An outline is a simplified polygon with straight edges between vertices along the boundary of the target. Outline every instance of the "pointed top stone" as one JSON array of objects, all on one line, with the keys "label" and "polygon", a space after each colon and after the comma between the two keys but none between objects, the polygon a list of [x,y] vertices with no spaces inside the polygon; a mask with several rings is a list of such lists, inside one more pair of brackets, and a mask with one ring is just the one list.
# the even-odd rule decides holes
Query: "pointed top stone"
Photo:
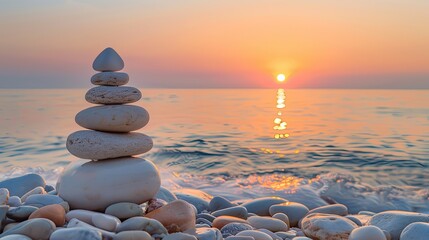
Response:
[{"label": "pointed top stone", "polygon": [[104,72],[108,72],[119,71],[123,69],[124,67],[124,63],[122,59],[119,55],[114,49],[109,47],[109,48],[104,49],[96,58],[93,63],[93,69],[97,71]]}]

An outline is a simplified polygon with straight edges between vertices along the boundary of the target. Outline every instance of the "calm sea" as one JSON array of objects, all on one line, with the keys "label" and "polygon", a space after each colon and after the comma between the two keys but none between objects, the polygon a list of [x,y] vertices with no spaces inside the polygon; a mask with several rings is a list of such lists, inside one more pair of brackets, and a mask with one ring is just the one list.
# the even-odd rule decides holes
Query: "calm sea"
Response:
[{"label": "calm sea", "polygon": [[[153,137],[155,147],[144,157],[156,163],[162,174],[163,185],[171,189],[184,188],[194,188],[235,200],[262,196],[275,195],[305,202],[311,207],[323,204],[327,201],[344,203],[354,212],[361,210],[379,211],[389,209],[399,209],[429,212],[429,91],[419,90],[290,90],[286,89],[254,90],[225,89],[214,90],[141,89],[144,98],[137,104],[149,110],[151,117],[149,125],[140,131]],[[42,174],[50,184],[54,184],[62,169],[75,158],[64,148],[67,135],[81,128],[74,122],[75,113],[92,105],[84,101],[85,90],[57,90],[0,90],[0,169],[1,179],[32,172]]]}]

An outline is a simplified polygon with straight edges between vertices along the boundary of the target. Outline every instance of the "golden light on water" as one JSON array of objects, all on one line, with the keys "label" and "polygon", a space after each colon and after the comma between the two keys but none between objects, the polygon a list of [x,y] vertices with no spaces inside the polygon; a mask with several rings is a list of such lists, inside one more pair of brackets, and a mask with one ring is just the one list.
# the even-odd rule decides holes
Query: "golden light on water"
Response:
[{"label": "golden light on water", "polygon": [[277,77],[277,81],[280,82],[284,82],[286,80],[286,76],[283,74],[278,74]]}]

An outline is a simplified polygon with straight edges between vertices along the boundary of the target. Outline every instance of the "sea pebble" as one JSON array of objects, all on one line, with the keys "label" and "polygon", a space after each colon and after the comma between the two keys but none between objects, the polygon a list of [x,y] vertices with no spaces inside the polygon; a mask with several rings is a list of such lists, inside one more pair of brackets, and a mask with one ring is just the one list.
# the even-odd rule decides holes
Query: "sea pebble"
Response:
[{"label": "sea pebble", "polygon": [[208,220],[204,218],[197,218],[196,220],[196,224],[205,224],[210,227],[212,226],[212,223]]},{"label": "sea pebble", "polygon": [[97,212],[86,210],[72,210],[66,214],[66,220],[69,221],[74,218],[75,218],[82,221],[92,225],[98,228],[108,231],[115,231],[119,224],[121,223],[119,219],[113,216]]},{"label": "sea pebble", "polygon": [[115,235],[115,233],[108,231],[103,230],[91,225],[79,220],[74,218],[69,221],[67,225],[67,228],[83,228],[93,230],[101,233],[103,239],[112,239]]},{"label": "sea pebble", "polygon": [[224,239],[226,240],[255,240],[255,238],[250,236],[230,236],[226,238]]},{"label": "sea pebble", "polygon": [[38,186],[40,187],[37,187],[31,190],[22,196],[21,199],[22,202],[25,202],[27,198],[31,195],[38,194],[47,194],[44,188],[45,187]]},{"label": "sea pebble", "polygon": [[386,211],[377,214],[371,217],[371,218],[367,225],[371,225],[376,226],[390,234],[392,240],[399,240],[401,233],[405,227],[412,223],[417,222],[429,222],[429,215],[420,213],[409,212],[405,211]]},{"label": "sea pebble", "polygon": [[9,190],[6,188],[0,188],[0,205],[6,205],[8,203],[9,195]]},{"label": "sea pebble", "polygon": [[237,206],[237,204],[234,204],[230,202],[230,201],[223,197],[219,196],[216,196],[212,198],[209,203],[209,210],[213,212],[219,210],[232,207]]},{"label": "sea pebble", "polygon": [[36,194],[28,196],[24,204],[30,206],[34,206],[40,208],[44,206],[55,204],[59,204],[65,201],[60,197],[55,195],[39,194]]},{"label": "sea pebble", "polygon": [[179,189],[174,192],[177,198],[185,201],[195,206],[198,212],[199,213],[210,210],[209,209],[209,201],[211,200],[212,196],[202,191],[194,189]]},{"label": "sea pebble", "polygon": [[3,225],[5,221],[3,220],[5,220],[10,207],[7,205],[0,205],[0,230]]},{"label": "sea pebble", "polygon": [[160,186],[160,177],[157,168],[152,162],[139,158],[127,157],[129,158],[120,158],[97,162],[77,161],[73,161],[63,172],[59,179],[59,188],[58,186],[59,195],[67,201],[72,209],[97,210],[103,210],[111,204],[121,202],[132,202],[138,204],[145,202],[154,197]]},{"label": "sea pebble", "polygon": [[51,235],[49,240],[63,240],[67,239],[68,240],[102,240],[102,236],[101,232],[94,230],[96,229],[91,229],[80,227],[76,227],[72,228],[67,228],[59,229],[53,232]]},{"label": "sea pebble", "polygon": [[44,240],[48,240],[50,235],[55,229],[55,224],[51,221],[47,219],[39,218],[37,219],[33,219],[27,220],[16,225],[12,228],[9,229],[1,234],[0,237],[9,236],[7,235],[15,234],[19,234],[24,235],[31,238],[32,239]]},{"label": "sea pebble", "polygon": [[221,216],[231,216],[240,218],[245,219],[247,219],[247,209],[241,206],[233,206],[235,207],[231,207],[218,210],[214,212],[212,212],[212,215],[216,217]]},{"label": "sea pebble", "polygon": [[345,217],[352,221],[359,226],[362,226],[363,225],[359,218],[357,217],[355,216],[357,215],[346,215],[348,216],[343,216]]},{"label": "sea pebble", "polygon": [[13,223],[9,223],[4,226],[3,231],[4,232],[10,229],[19,224],[19,222],[11,222]]},{"label": "sea pebble", "polygon": [[13,196],[9,197],[7,205],[9,205],[11,207],[17,207],[22,205],[22,203],[20,197],[16,196]]},{"label": "sea pebble", "polygon": [[236,236],[248,236],[252,237],[256,240],[272,240],[271,236],[265,233],[255,230],[247,230],[239,232]]},{"label": "sea pebble", "polygon": [[135,132],[127,133],[111,133],[88,130],[82,130],[73,133],[68,136],[66,146],[70,153],[79,158],[97,160],[122,157],[142,154],[148,151],[154,146],[151,138],[144,134]]},{"label": "sea pebble", "polygon": [[110,48],[106,48],[96,57],[93,63],[93,69],[97,71],[106,72],[121,71],[124,67],[124,63],[122,59],[114,49]]},{"label": "sea pebble", "polygon": [[287,200],[282,198],[276,197],[264,197],[262,198],[257,198],[249,201],[242,204],[242,206],[246,208],[249,213],[254,213],[260,216],[270,216],[269,209],[272,205],[283,203],[288,201]]},{"label": "sea pebble", "polygon": [[294,233],[290,231],[286,232],[276,232],[275,234],[283,239],[291,239],[295,237],[296,237],[296,233]]},{"label": "sea pebble", "polygon": [[268,234],[273,240],[283,240],[283,239],[271,231],[266,229],[258,229],[258,231]]},{"label": "sea pebble", "polygon": [[417,222],[410,224],[405,228],[404,229],[401,234],[400,237],[401,240],[427,240],[429,235],[429,223]]},{"label": "sea pebble", "polygon": [[376,214],[376,213],[369,211],[360,211],[359,210],[358,215],[363,215],[372,216]]},{"label": "sea pebble", "polygon": [[252,227],[256,229],[261,229],[261,228],[269,230],[273,232],[282,231],[288,231],[289,229],[288,225],[282,221],[278,219],[270,217],[251,216],[247,220]]},{"label": "sea pebble", "polygon": [[194,236],[189,234],[178,232],[177,233],[173,233],[165,236],[163,239],[164,240],[196,240],[198,239]]},{"label": "sea pebble", "polygon": [[226,238],[226,237],[235,235],[240,232],[242,231],[249,230],[253,230],[253,227],[250,225],[245,223],[241,223],[233,222],[227,224],[220,229],[220,231],[223,237]]},{"label": "sea pebble", "polygon": [[147,214],[146,217],[155,219],[162,223],[167,229],[169,233],[175,232],[191,230],[195,228],[195,222],[196,218],[194,210],[190,204],[184,201],[179,199],[170,203]]},{"label": "sea pebble", "polygon": [[147,203],[147,205],[145,210],[145,214],[146,214],[165,205],[167,204],[167,202],[161,199],[155,198],[154,199],[150,199]]},{"label": "sea pebble", "polygon": [[14,207],[10,208],[7,213],[7,217],[14,220],[18,221],[22,221],[27,220],[32,213],[37,210],[38,210],[38,208],[33,206],[29,206],[23,205],[24,206]]},{"label": "sea pebble", "polygon": [[54,187],[50,185],[46,185],[44,188],[44,190],[48,193],[53,191],[56,189]]},{"label": "sea pebble", "polygon": [[201,214],[197,214],[196,217],[198,218],[202,218],[206,219],[211,222],[213,222],[214,221],[216,217],[215,217],[212,215],[208,213],[199,213]]},{"label": "sea pebble", "polygon": [[13,234],[3,237],[0,238],[2,240],[32,240],[32,239],[24,235],[18,234]]},{"label": "sea pebble", "polygon": [[112,132],[120,132],[124,133],[137,130],[143,127],[148,123],[149,119],[149,115],[147,111],[143,108],[138,106],[128,105],[114,105],[110,106],[97,106],[85,109],[78,113],[75,118],[76,123],[85,128],[99,131]]},{"label": "sea pebble", "polygon": [[295,237],[291,240],[313,240],[311,238],[300,236],[302,237]]},{"label": "sea pebble", "polygon": [[222,234],[221,233],[219,229],[206,227],[201,227],[203,228],[197,228],[196,231],[196,235],[198,240],[223,240]]},{"label": "sea pebble", "polygon": [[377,227],[373,226],[363,226],[365,227],[360,227],[353,230],[350,235],[348,239],[349,240],[386,240],[386,238],[382,230]]},{"label": "sea pebble", "polygon": [[276,219],[278,219],[282,221],[288,226],[290,227],[291,226],[290,223],[289,219],[287,215],[283,213],[277,213],[272,216],[272,217]]},{"label": "sea pebble", "polygon": [[97,104],[121,104],[132,103],[136,102],[141,99],[142,95],[140,91],[136,88],[127,86],[118,86],[120,87],[112,86],[98,86],[88,90],[85,96],[86,101],[90,103]]},{"label": "sea pebble", "polygon": [[45,187],[44,186],[46,185],[45,181],[40,175],[36,174],[28,174],[26,175],[1,181],[0,182],[0,188],[7,188],[9,191],[10,196],[16,196],[20,197],[29,191],[39,186]]},{"label": "sea pebble", "polygon": [[302,229],[306,236],[311,238],[320,239],[347,240],[352,230],[358,227],[354,222],[346,218],[336,215],[315,213],[308,215],[302,219]]},{"label": "sea pebble", "polygon": [[143,216],[144,214],[143,210],[138,204],[127,202],[119,202],[121,203],[116,203],[111,205],[106,208],[105,213],[106,214],[114,216],[120,219],[127,219],[132,217]]},{"label": "sea pebble", "polygon": [[101,73],[94,74],[91,78],[91,83],[95,85],[110,86],[119,86],[127,84],[129,81],[129,76],[127,73],[121,72],[99,72]]},{"label": "sea pebble", "polygon": [[45,206],[38,209],[32,213],[29,217],[29,219],[39,218],[43,218],[51,220],[57,227],[62,226],[65,224],[65,211],[63,207],[61,205],[57,204],[53,204],[51,205]]},{"label": "sea pebble", "polygon": [[333,204],[331,205],[323,206],[316,208],[313,209],[308,212],[308,214],[317,213],[332,214],[341,216],[345,216],[348,215],[348,210],[346,206],[342,204]]},{"label": "sea pebble", "polygon": [[216,228],[221,229],[226,225],[230,223],[244,223],[248,224],[249,223],[245,220],[240,218],[229,216],[222,216],[218,217],[214,220],[212,225]]},{"label": "sea pebble", "polygon": [[113,240],[151,240],[153,239],[150,234],[144,231],[124,231],[117,234],[113,237]]},{"label": "sea pebble", "polygon": [[286,214],[289,219],[290,225],[293,226],[297,226],[299,221],[309,212],[309,209],[304,205],[300,203],[294,202],[287,202],[279,204],[273,205],[269,208],[269,211],[272,216],[277,213],[282,213]]},{"label": "sea pebble", "polygon": [[152,219],[145,217],[134,217],[126,220],[119,225],[116,231],[118,232],[129,231],[134,231],[138,230],[141,231],[145,231],[152,235],[156,234],[161,235],[166,234],[169,232],[167,230],[158,220]]},{"label": "sea pebble", "polygon": [[160,189],[156,195],[155,198],[164,200],[169,203],[175,200],[177,200],[177,198],[172,192],[165,188],[161,186]]}]

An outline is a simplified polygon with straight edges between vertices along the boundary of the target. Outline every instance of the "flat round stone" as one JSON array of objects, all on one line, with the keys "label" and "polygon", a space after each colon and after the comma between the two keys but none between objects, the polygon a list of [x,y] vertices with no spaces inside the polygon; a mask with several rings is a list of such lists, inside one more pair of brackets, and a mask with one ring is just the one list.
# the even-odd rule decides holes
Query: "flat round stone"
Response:
[{"label": "flat round stone", "polygon": [[110,105],[108,106],[97,106],[85,109],[78,113],[75,118],[76,123],[82,127],[93,130],[109,132],[128,132],[137,130],[143,128],[149,121],[149,113],[143,108],[138,106],[128,105]]},{"label": "flat round stone", "polygon": [[129,156],[142,154],[149,151],[154,146],[151,138],[145,134],[132,132],[130,133],[109,133],[87,130],[82,130],[72,133],[67,139],[66,146],[69,152],[75,156],[81,158],[86,159],[99,160]]},{"label": "flat round stone", "polygon": [[94,74],[91,78],[91,83],[95,85],[110,86],[119,86],[127,84],[129,81],[129,76],[127,73],[121,72],[99,72],[101,73]]},{"label": "flat round stone", "polygon": [[122,59],[117,52],[113,49],[109,47],[109,48],[104,49],[96,58],[93,63],[93,69],[97,71],[106,72],[121,71],[124,67],[124,63]]},{"label": "flat round stone", "polygon": [[100,86],[89,89],[85,96],[86,101],[90,103],[97,104],[123,104],[136,102],[141,99],[142,95],[140,91],[136,88],[132,87],[122,86],[117,87],[115,86]]},{"label": "flat round stone", "polygon": [[58,190],[59,196],[69,203],[72,209],[78,209],[104,211],[105,208],[115,203],[122,202],[129,202],[137,204],[143,203],[153,198],[159,190],[160,186],[160,178],[159,173],[155,165],[151,162],[141,158],[126,157],[97,162],[80,160],[74,161],[66,168],[59,178],[58,185]]}]

